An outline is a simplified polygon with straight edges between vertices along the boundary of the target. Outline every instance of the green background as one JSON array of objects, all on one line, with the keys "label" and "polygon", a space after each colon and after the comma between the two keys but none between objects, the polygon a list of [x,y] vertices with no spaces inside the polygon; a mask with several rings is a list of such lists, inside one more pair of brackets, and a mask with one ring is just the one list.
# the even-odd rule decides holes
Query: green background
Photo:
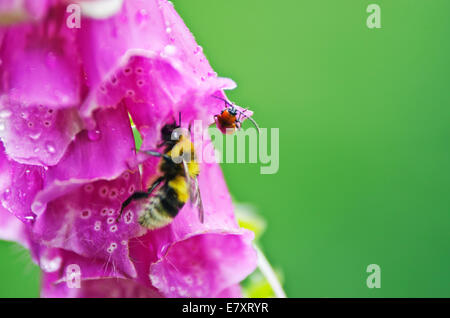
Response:
[{"label": "green background", "polygon": [[[273,265],[283,272],[285,289],[289,297],[450,297],[450,167],[450,107],[450,18],[450,1],[446,0],[383,0],[283,0],[176,0],[174,4],[220,76],[231,77],[238,83],[238,88],[228,93],[230,99],[255,111],[255,118],[262,127],[280,128],[280,168],[278,174],[261,176],[259,164],[223,164],[224,172],[231,191],[237,201],[251,203],[266,220],[268,227],[261,240],[263,248]],[[0,244],[0,297],[38,296],[38,270],[30,264],[25,252],[9,243]],[[374,263],[381,266],[381,289],[369,289],[366,285],[366,266]],[[372,3],[380,4],[382,29],[368,29],[366,7]]]}]

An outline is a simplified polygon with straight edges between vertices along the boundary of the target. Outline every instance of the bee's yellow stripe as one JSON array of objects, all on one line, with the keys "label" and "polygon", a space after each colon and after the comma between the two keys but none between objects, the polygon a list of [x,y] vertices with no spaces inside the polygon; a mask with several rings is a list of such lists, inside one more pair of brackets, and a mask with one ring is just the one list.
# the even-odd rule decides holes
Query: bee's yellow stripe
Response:
[{"label": "bee's yellow stripe", "polygon": [[184,176],[178,176],[173,179],[169,181],[169,187],[171,187],[177,193],[178,199],[181,203],[185,203],[188,201],[189,197],[189,191],[186,179]]}]

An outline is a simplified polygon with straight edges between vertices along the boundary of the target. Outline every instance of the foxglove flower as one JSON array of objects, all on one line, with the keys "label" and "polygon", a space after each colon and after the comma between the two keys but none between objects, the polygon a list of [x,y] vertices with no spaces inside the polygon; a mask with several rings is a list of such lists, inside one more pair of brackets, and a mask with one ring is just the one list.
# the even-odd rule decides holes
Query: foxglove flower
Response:
[{"label": "foxglove flower", "polygon": [[[256,253],[252,246],[253,233],[239,227],[234,216],[232,203],[220,167],[215,163],[202,163],[199,181],[205,212],[205,223],[199,223],[196,209],[186,205],[170,225],[153,231],[142,228],[137,222],[141,206],[135,202],[129,205],[118,220],[121,204],[134,192],[147,188],[157,174],[158,158],[137,158],[130,117],[142,136],[142,150],[156,149],[161,138],[160,129],[181,113],[184,128],[195,120],[201,120],[203,129],[208,127],[224,105],[212,95],[225,97],[223,90],[235,88],[235,83],[229,79],[217,77],[194,38],[169,2],[165,0],[129,1],[114,1],[116,7],[105,16],[100,16],[95,6],[82,6],[81,28],[69,28],[67,7],[72,1],[42,0],[37,2],[10,0],[1,5],[0,90],[0,238],[18,241],[29,249],[34,260],[42,269],[42,297],[240,297],[239,283],[256,267]],[[203,146],[210,146],[210,140],[203,140]]]}]

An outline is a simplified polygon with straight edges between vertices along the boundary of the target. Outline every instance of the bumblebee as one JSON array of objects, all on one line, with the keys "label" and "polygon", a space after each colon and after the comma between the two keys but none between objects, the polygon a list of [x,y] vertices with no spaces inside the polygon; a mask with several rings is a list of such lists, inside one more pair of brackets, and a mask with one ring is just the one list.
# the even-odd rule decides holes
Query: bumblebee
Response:
[{"label": "bumblebee", "polygon": [[188,200],[198,209],[199,219],[203,224],[204,218],[204,212],[197,178],[200,172],[199,165],[196,159],[194,147],[188,136],[184,134],[180,133],[181,123],[181,113],[179,123],[165,124],[161,131],[162,141],[157,147],[164,147],[164,153],[153,151],[145,151],[143,152],[153,156],[160,157],[159,169],[161,176],[157,178],[146,192],[136,192],[123,202],[119,216],[120,217],[124,209],[134,200],[143,200],[142,210],[138,213],[139,217],[138,221],[140,225],[149,229],[156,229],[168,225],[177,215]]},{"label": "bumblebee", "polygon": [[220,115],[215,115],[214,118],[218,129],[224,134],[233,134],[236,130],[240,130],[242,125],[241,118],[242,117],[250,120],[259,132],[260,131],[259,127],[255,121],[250,117],[249,117],[244,114],[247,109],[243,111],[238,110],[233,104],[222,98],[217,96],[212,96],[225,102],[225,107],[222,111]]}]

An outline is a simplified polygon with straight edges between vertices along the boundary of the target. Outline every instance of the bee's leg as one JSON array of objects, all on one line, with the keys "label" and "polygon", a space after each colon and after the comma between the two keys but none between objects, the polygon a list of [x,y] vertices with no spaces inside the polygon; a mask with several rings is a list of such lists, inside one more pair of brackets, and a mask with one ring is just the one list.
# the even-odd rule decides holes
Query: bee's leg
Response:
[{"label": "bee's leg", "polygon": [[159,177],[157,180],[155,180],[151,186],[147,191],[148,196],[152,193],[155,188],[164,180],[164,176]]},{"label": "bee's leg", "polygon": [[162,154],[156,151],[140,151],[142,152],[152,156],[159,157],[163,157],[164,159],[171,160],[171,157],[165,154]]},{"label": "bee's leg", "polygon": [[134,193],[123,202],[121,208],[120,213],[116,220],[117,221],[121,218],[123,211],[132,201],[141,199],[148,198],[155,188],[164,180],[164,176],[162,176],[158,178],[146,192],[139,191]]}]

